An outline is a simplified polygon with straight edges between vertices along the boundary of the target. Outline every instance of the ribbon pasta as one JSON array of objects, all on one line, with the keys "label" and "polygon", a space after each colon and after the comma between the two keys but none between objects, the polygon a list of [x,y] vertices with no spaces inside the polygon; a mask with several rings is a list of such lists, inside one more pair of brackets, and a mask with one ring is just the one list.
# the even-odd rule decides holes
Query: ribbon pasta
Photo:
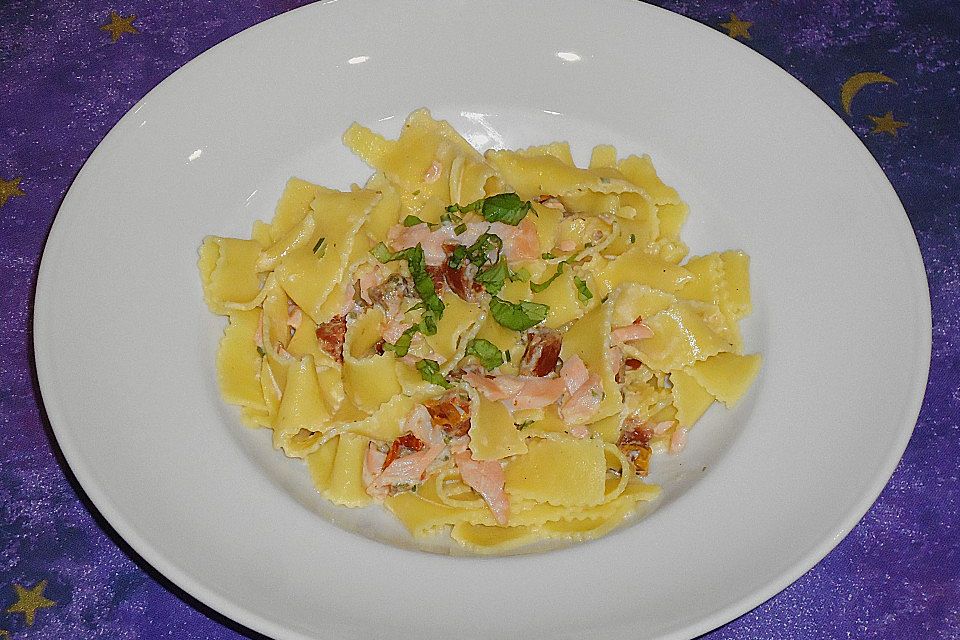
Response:
[{"label": "ribbon pasta", "polygon": [[691,258],[679,234],[690,211],[675,189],[662,182],[648,156],[619,157],[613,146],[597,145],[586,168],[576,166],[568,144],[558,142],[526,149],[477,151],[449,125],[422,109],[411,113],[395,141],[354,123],[344,134],[344,143],[375,170],[365,186],[339,192],[296,178],[289,179],[269,223],[256,221],[250,240],[209,236],[200,244],[198,264],[205,302],[212,312],[229,318],[217,354],[217,375],[224,400],[239,406],[244,425],[272,430],[273,445],[290,457],[303,459],[320,495],[347,508],[382,503],[417,539],[444,534],[472,553],[504,553],[541,540],[581,541],[605,534],[657,499],[659,486],[645,481],[655,453],[681,451],[689,430],[717,400],[731,408],[747,393],[761,366],[760,354],[745,354],[738,322],[751,313],[749,257],[734,249]]}]

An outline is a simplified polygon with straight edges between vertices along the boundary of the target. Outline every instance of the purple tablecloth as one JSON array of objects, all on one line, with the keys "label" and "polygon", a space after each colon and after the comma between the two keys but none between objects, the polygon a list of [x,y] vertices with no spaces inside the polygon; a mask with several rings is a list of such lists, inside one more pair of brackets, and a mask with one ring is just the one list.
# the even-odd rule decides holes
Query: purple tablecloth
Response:
[{"label": "purple tablecloth", "polygon": [[[0,639],[219,639],[258,637],[186,596],[134,555],[82,498],[55,446],[38,393],[31,361],[31,302],[43,244],[58,207],[77,171],[107,132],[132,105],[171,72],[226,37],[305,2],[287,0],[0,0],[0,445]],[[960,389],[960,15],[957,0],[667,0],[656,3],[728,33],[796,76],[842,116],[878,160],[903,201],[923,251],[933,304],[932,371],[920,418],[905,455],[882,495],[852,533],[827,557],[788,589],[753,611],[706,636],[713,639],[885,638],[960,639]],[[886,75],[854,77],[849,87],[870,81],[850,104],[841,100],[841,85],[863,71]]]}]

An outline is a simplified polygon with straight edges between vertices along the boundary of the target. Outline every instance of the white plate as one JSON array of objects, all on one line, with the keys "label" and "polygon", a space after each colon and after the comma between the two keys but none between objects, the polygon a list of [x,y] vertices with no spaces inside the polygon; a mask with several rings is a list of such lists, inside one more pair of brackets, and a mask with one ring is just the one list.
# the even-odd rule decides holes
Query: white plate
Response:
[{"label": "white plate", "polygon": [[[878,166],[843,122],[799,83],[745,46],[699,24],[650,6],[618,0],[457,1],[395,2],[372,0],[312,5],[258,25],[208,51],[162,83],[118,123],[84,167],[64,201],[43,255],[35,306],[36,365],[47,412],[70,466],[100,511],[138,553],[185,590],[234,619],[277,638],[337,637],[687,638],[730,620],[784,588],[829,551],[869,507],[894,469],[916,421],[928,368],[931,331],[927,288],[917,244],[897,197]],[[370,174],[340,143],[340,134],[354,118],[395,134],[405,113],[427,105],[480,145],[517,146],[566,138],[583,160],[594,142],[614,143],[622,152],[646,152],[692,206],[686,234],[694,252],[739,247],[752,255],[755,314],[745,325],[749,346],[765,353],[765,369],[748,399],[734,412],[712,409],[678,460],[660,460],[668,494],[653,516],[598,541],[550,553],[494,559],[453,558],[395,548],[330,524],[324,514],[373,538],[402,541],[381,519],[331,510],[311,491],[303,466],[271,450],[263,433],[245,431],[214,385],[214,351],[221,324],[203,306],[195,261],[204,234],[245,235],[255,217],[268,217],[284,182],[292,174],[341,188]]]}]

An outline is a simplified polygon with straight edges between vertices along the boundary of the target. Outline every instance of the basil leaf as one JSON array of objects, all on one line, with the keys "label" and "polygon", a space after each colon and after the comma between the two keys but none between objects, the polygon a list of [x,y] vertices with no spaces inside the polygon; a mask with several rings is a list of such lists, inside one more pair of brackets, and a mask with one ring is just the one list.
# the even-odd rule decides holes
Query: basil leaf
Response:
[{"label": "basil leaf", "polygon": [[325,246],[319,254],[318,251],[322,246],[326,238],[322,237],[318,239],[318,240],[312,249],[313,253],[318,255],[318,257],[322,257],[325,253]]},{"label": "basil leaf", "polygon": [[438,362],[424,359],[417,362],[416,366],[421,375],[422,379],[447,389],[453,387],[440,373],[440,366]]},{"label": "basil leaf", "polygon": [[431,336],[437,334],[437,326],[436,319],[432,312],[426,310],[417,326],[421,333],[422,333],[426,336]]},{"label": "basil leaf", "polygon": [[384,350],[392,351],[398,357],[403,357],[408,353],[413,335],[419,330],[419,326],[415,325],[403,332],[396,342],[397,343],[391,344],[385,342],[383,346]]},{"label": "basil leaf", "polygon": [[459,223],[454,229],[455,234],[459,236],[460,235],[466,232],[468,227],[465,223]]},{"label": "basil leaf", "polygon": [[503,193],[484,198],[463,206],[456,204],[452,204],[446,208],[446,212],[453,213],[458,212],[463,213],[479,211],[488,222],[503,222],[510,225],[518,225],[532,208],[531,201],[522,201],[516,193]]},{"label": "basil leaf", "polygon": [[455,213],[457,212],[464,213],[476,211],[481,211],[485,199],[482,198],[467,205],[452,204],[446,207],[446,212],[451,213]]},{"label": "basil leaf", "polygon": [[553,254],[548,252],[546,253],[542,253],[540,257],[544,260],[551,260],[557,257]]},{"label": "basil leaf", "polygon": [[370,250],[370,253],[382,263],[386,263],[407,258],[408,253],[412,249],[407,249],[395,252],[391,252],[383,242],[380,242]]},{"label": "basil leaf", "polygon": [[521,268],[509,274],[511,281],[527,281],[530,279],[531,275],[526,268]]},{"label": "basil leaf", "polygon": [[489,222],[503,222],[509,225],[518,225],[533,206],[529,201],[522,201],[516,193],[504,193],[485,198],[482,205],[482,216]]},{"label": "basil leaf", "polygon": [[494,262],[499,261],[501,252],[503,247],[503,242],[498,235],[486,233],[480,235],[474,243],[468,247],[461,245],[457,245],[453,250],[448,261],[451,268],[455,269],[459,269],[464,260],[468,260],[475,265],[479,267],[483,266],[489,259],[488,253],[496,248],[496,257]]},{"label": "basil leaf", "polygon": [[495,261],[499,261],[501,251],[503,246],[503,241],[497,235],[486,233],[479,236],[475,243],[466,249],[466,257],[470,262],[479,267],[486,263],[489,259],[488,255],[490,251],[496,248],[497,252]]},{"label": "basil leaf", "polygon": [[592,299],[593,295],[587,286],[586,282],[578,277],[574,275],[574,281],[576,286],[578,290],[578,295],[585,301]]},{"label": "basil leaf", "polygon": [[437,294],[433,280],[427,272],[423,248],[419,244],[415,247],[407,250],[406,258],[409,270],[414,282],[414,287],[429,313],[430,313],[438,320],[443,316],[444,304]]},{"label": "basil leaf", "polygon": [[505,260],[499,259],[495,265],[481,272],[475,277],[475,281],[483,285],[487,292],[495,296],[503,287],[506,279],[510,276],[510,272]]},{"label": "basil leaf", "polygon": [[454,246],[454,248],[448,260],[448,265],[453,269],[459,269],[462,263],[467,257],[467,247],[460,245]]},{"label": "basil leaf", "polygon": [[440,222],[446,224],[456,224],[462,222],[462,218],[454,213],[448,212],[440,215]]},{"label": "basil leaf", "polygon": [[541,292],[551,285],[550,284],[559,277],[562,273],[565,263],[561,261],[557,266],[555,273],[548,279],[540,283],[529,282],[529,285],[532,292],[537,293]]},{"label": "basil leaf", "polygon": [[516,304],[493,297],[490,303],[491,314],[496,322],[505,327],[517,331],[522,331],[532,327],[545,320],[549,309],[547,305],[525,301]]},{"label": "basil leaf", "polygon": [[535,422],[533,419],[529,419],[519,423],[515,423],[516,428],[521,431]]},{"label": "basil leaf", "polygon": [[421,245],[391,253],[384,243],[381,242],[371,249],[371,253],[382,263],[403,259],[407,261],[409,271],[414,282],[414,287],[426,308],[438,320],[443,316],[444,304],[436,293],[434,283],[426,268],[424,253]]},{"label": "basil leaf", "polygon": [[466,347],[465,355],[472,355],[477,357],[485,369],[491,370],[503,364],[504,360],[502,352],[492,343],[484,339],[477,338],[470,341]]},{"label": "basil leaf", "polygon": [[410,227],[425,223],[423,220],[416,216],[412,215],[407,215],[403,221],[403,227]]}]

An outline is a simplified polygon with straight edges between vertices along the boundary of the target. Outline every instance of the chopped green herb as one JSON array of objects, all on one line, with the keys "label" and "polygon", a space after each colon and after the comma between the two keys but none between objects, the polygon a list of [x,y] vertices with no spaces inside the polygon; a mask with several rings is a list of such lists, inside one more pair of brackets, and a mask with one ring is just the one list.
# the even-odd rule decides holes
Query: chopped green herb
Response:
[{"label": "chopped green herb", "polygon": [[532,292],[537,293],[541,292],[551,285],[550,284],[560,276],[566,263],[562,262],[557,265],[555,273],[548,279],[540,283],[530,282],[529,285]]},{"label": "chopped green herb", "polygon": [[371,249],[370,253],[382,263],[386,263],[398,260],[406,259],[411,249],[406,249],[392,253],[383,242],[380,242]]},{"label": "chopped green herb", "polygon": [[547,305],[526,301],[522,301],[516,304],[493,297],[490,303],[491,314],[496,322],[505,327],[517,331],[522,331],[532,327],[545,320],[549,309]]},{"label": "chopped green herb", "polygon": [[503,193],[481,199],[466,205],[453,204],[447,207],[446,211],[452,213],[458,212],[463,213],[479,211],[488,222],[503,222],[510,225],[518,225],[532,208],[532,204],[528,201],[522,201],[516,193]]},{"label": "chopped green herb", "polygon": [[448,260],[448,265],[454,269],[458,269],[462,263],[466,258],[467,247],[460,245],[454,246],[454,248]]},{"label": "chopped green herb", "polygon": [[416,366],[421,375],[422,379],[426,381],[444,388],[449,388],[453,386],[440,374],[440,366],[438,362],[431,360],[424,359],[417,362]]},{"label": "chopped green herb", "polygon": [[529,280],[531,276],[530,272],[525,268],[521,268],[512,272],[511,277],[511,281],[523,281],[525,282]]},{"label": "chopped green herb", "polygon": [[636,240],[636,235],[632,233],[631,233],[629,237],[629,240],[630,244],[634,244]]},{"label": "chopped green herb", "polygon": [[431,336],[437,334],[437,326],[436,319],[432,312],[426,311],[422,316],[420,321],[417,326],[422,333],[427,336]]},{"label": "chopped green herb", "polygon": [[584,246],[585,249],[590,248],[592,248],[594,245],[595,244],[591,242],[587,242]]},{"label": "chopped green herb", "polygon": [[408,249],[406,257],[409,270],[414,282],[414,287],[426,308],[427,312],[431,314],[438,320],[443,317],[444,305],[436,292],[434,282],[427,271],[424,254],[422,247],[418,244],[415,248]]},{"label": "chopped green herb", "polygon": [[505,350],[503,353],[507,362],[511,362],[512,361],[511,354],[509,350]]},{"label": "chopped green herb", "polygon": [[456,224],[462,222],[462,218],[454,213],[446,212],[440,216],[440,222],[446,224]]},{"label": "chopped green herb", "polygon": [[510,277],[510,271],[505,260],[499,259],[493,266],[481,272],[475,277],[475,281],[483,285],[486,291],[495,296],[503,287],[506,279]]},{"label": "chopped green herb", "polygon": [[544,260],[551,260],[556,258],[556,256],[552,253],[548,252],[546,253],[542,253],[541,258]]},{"label": "chopped green herb", "polygon": [[458,269],[464,260],[468,260],[475,265],[479,267],[486,263],[489,259],[488,255],[491,250],[496,249],[496,257],[494,262],[498,262],[503,245],[502,239],[493,234],[485,233],[480,235],[474,243],[468,247],[460,245],[455,247],[448,261],[449,266],[454,269]]},{"label": "chopped green herb", "polygon": [[467,225],[464,223],[459,223],[454,229],[454,231],[456,235],[460,235],[467,231]]},{"label": "chopped green herb", "polygon": [[584,302],[593,298],[593,294],[589,289],[585,281],[574,275],[574,281],[578,291],[578,294]]},{"label": "chopped green herb", "polygon": [[484,339],[477,338],[470,341],[466,347],[465,355],[472,355],[477,357],[485,369],[491,370],[503,364],[504,360],[502,352],[492,343]]},{"label": "chopped green herb", "polygon": [[495,222],[499,221],[514,226],[520,223],[533,206],[529,201],[522,201],[516,193],[507,193],[491,196],[483,200],[482,215],[489,222]]},{"label": "chopped green herb", "polygon": [[[317,241],[312,250],[314,254],[317,254],[319,249],[323,246],[325,239],[326,238],[322,237]],[[325,254],[325,247],[323,252],[322,250],[318,255],[321,257]]]},{"label": "chopped green herb", "polygon": [[257,352],[260,357],[264,357],[266,355],[265,351],[262,347],[258,346],[257,348]]},{"label": "chopped green herb", "polygon": [[416,216],[412,215],[407,215],[403,221],[403,227],[410,227],[425,223],[423,220]]},{"label": "chopped green herb", "polygon": [[419,326],[415,325],[403,332],[394,344],[385,342],[383,345],[384,350],[391,351],[398,357],[403,357],[408,353],[413,335],[419,330]]},{"label": "chopped green herb", "polygon": [[451,213],[467,213],[481,210],[483,205],[484,199],[480,199],[478,200],[466,205],[452,204],[446,207],[446,212]]},{"label": "chopped green herb", "polygon": [[516,428],[521,431],[535,422],[533,419],[529,419],[519,423],[515,423]]},{"label": "chopped green herb", "polygon": [[410,274],[414,281],[414,286],[426,309],[437,320],[443,316],[444,304],[436,293],[434,283],[426,269],[424,254],[421,245],[391,253],[385,244],[381,242],[371,249],[371,253],[382,263],[405,259],[407,263]]},{"label": "chopped green herb", "polygon": [[420,190],[418,189],[412,192],[413,197],[414,196],[416,196],[420,194]]}]

